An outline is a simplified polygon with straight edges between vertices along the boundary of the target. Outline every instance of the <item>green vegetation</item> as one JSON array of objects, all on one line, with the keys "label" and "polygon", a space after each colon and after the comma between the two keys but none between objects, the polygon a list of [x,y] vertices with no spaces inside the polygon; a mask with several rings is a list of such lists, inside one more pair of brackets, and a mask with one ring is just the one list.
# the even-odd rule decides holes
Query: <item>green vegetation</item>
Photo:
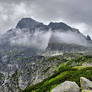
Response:
[{"label": "green vegetation", "polygon": [[[50,77],[46,79],[45,79],[41,82],[35,85],[27,87],[24,91],[21,92],[50,92],[52,88],[56,87],[57,85],[67,80],[71,81],[75,81],[80,87],[80,83],[79,80],[80,82],[80,77],[85,77],[89,79],[90,80],[92,80],[92,67],[90,66],[83,66],[81,65],[85,62],[89,62],[89,59],[92,58],[92,56],[80,56],[76,57],[76,59],[66,60],[66,62],[62,62],[55,70],[54,74]],[[59,58],[55,59],[57,60],[61,60],[59,55]],[[51,61],[51,58],[50,59]]]},{"label": "green vegetation", "polygon": [[0,80],[1,80],[3,76],[4,78],[4,76],[1,72],[0,75]]}]

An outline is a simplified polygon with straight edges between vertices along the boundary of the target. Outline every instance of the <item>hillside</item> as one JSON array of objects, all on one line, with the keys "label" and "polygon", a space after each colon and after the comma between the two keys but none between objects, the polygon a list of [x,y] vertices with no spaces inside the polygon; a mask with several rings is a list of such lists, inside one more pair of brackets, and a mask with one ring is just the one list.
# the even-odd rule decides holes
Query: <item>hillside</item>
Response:
[{"label": "hillside", "polygon": [[[67,57],[65,61],[63,62],[61,61],[61,64],[60,64],[55,68],[54,73],[55,74],[53,74],[49,77],[43,80],[43,81],[32,86],[28,86],[24,91],[21,92],[50,92],[52,88],[53,89],[54,88],[61,83],[65,81],[75,81],[80,87],[80,77],[85,77],[91,80],[92,80],[92,75],[91,77],[92,73],[92,64],[91,59],[92,61],[92,56],[86,55],[84,55],[80,54],[82,55],[77,54],[73,56],[73,55],[72,53],[70,57],[69,53],[68,55],[66,54]],[[55,56],[54,58],[53,56],[53,60],[55,57],[56,61],[61,59],[59,58],[62,58],[62,56]],[[77,55],[76,59],[74,56],[76,56]],[[71,58],[72,57],[74,58]]]}]

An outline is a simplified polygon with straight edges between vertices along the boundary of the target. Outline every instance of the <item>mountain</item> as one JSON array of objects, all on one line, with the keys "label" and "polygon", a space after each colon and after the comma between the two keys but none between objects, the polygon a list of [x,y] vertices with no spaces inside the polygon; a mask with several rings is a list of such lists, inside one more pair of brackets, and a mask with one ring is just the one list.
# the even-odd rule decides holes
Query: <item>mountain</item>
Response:
[{"label": "mountain", "polygon": [[[89,53],[92,54],[92,41],[90,37],[91,36],[84,36],[78,29],[70,27],[70,26],[64,23],[60,22],[52,22],[47,25],[46,25],[31,18],[22,18],[17,24],[15,28],[9,30],[4,34],[0,37],[0,92],[22,92],[20,91],[27,92],[47,92],[62,82],[63,82],[68,79],[73,81],[73,80],[79,84],[79,79],[81,75],[86,77],[91,80],[92,80],[90,76],[91,75],[92,75],[91,69],[89,65],[91,65],[92,56],[88,55]],[[83,65],[87,65],[88,63],[88,67],[82,66]],[[83,72],[83,74],[80,73]]]},{"label": "mountain", "polygon": [[61,22],[60,23],[56,22],[54,22],[56,23],[52,22],[47,26],[53,30],[63,30],[66,31],[71,30],[73,29],[69,26]]},{"label": "mountain", "polygon": [[80,32],[78,31],[80,30],[72,28],[66,24],[62,22],[52,22],[47,25],[46,25],[31,18],[23,18],[17,23],[16,28],[21,29],[27,29],[31,31],[35,31],[35,29],[39,28],[41,30],[47,30],[47,32],[50,28],[52,31],[58,30],[65,31],[70,31],[68,30]]},{"label": "mountain", "polygon": [[[2,36],[0,40],[1,42],[0,46],[2,50],[1,49],[1,53],[7,52],[11,50],[16,49],[21,53],[27,55],[38,55],[45,52],[52,51],[56,51],[58,50],[62,52],[62,51],[66,52],[70,51],[69,52],[87,51],[87,50],[92,47],[92,42],[90,38],[90,36],[84,36],[79,30],[68,25],[62,22],[52,22],[47,25],[46,25],[31,18],[22,18],[17,24],[15,28],[9,30],[3,35]],[[29,50],[29,54],[28,52]]]},{"label": "mountain", "polygon": [[16,28],[22,29],[26,29],[32,31],[33,31],[38,28],[41,30],[48,30],[49,29],[48,26],[44,25],[44,24],[34,20],[31,18],[24,18],[22,19],[17,23]]}]

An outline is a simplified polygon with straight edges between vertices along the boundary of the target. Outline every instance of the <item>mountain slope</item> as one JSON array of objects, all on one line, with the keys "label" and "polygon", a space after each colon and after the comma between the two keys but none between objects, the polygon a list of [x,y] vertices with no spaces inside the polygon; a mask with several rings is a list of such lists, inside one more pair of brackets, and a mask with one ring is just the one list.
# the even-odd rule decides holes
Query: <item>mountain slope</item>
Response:
[{"label": "mountain slope", "polygon": [[[63,63],[63,62],[58,66],[57,66],[55,71],[54,74],[41,82],[35,85],[31,86],[30,85],[23,91],[21,92],[51,92],[51,89],[55,88],[55,87],[65,81],[75,81],[80,87],[80,77],[82,77],[82,76],[87,78],[91,80],[92,80],[91,73],[92,75],[92,63],[91,65],[92,56],[80,56],[79,54],[79,57],[74,58],[70,60],[67,60],[67,61]],[[87,64],[88,64],[89,62],[90,66],[88,65],[84,65]]]}]

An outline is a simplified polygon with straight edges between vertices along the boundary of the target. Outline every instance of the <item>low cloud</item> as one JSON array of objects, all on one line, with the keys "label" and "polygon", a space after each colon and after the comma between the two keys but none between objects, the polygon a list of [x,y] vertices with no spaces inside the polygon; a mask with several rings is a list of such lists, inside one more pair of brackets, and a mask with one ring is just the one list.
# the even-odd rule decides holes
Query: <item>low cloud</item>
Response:
[{"label": "low cloud", "polygon": [[35,30],[34,33],[30,33],[29,29],[28,31],[27,29],[26,32],[24,30],[16,29],[15,31],[14,29],[15,35],[15,36],[10,37],[9,42],[10,40],[10,45],[13,46],[25,47],[30,48],[35,48],[39,50],[43,50],[42,51],[46,49],[47,48],[49,43],[52,42],[56,43],[54,44],[60,43],[73,44],[85,46],[89,46],[88,42],[87,41],[84,36],[76,32],[66,31],[68,32],[59,32],[59,30],[57,30],[54,32],[51,30],[43,32],[45,31],[41,31],[38,29]]},{"label": "low cloud", "polygon": [[75,44],[85,46],[87,46],[87,42],[84,37],[85,36],[78,34],[80,33],[74,32],[69,31],[67,32],[56,32],[53,34],[54,38],[55,40],[56,38],[56,42],[63,43],[71,44]]},{"label": "low cloud", "polygon": [[52,34],[52,32],[51,31],[43,32],[38,30],[40,29],[36,30],[33,34],[31,34],[28,32],[23,32],[23,30],[17,29],[16,34],[16,36],[10,38],[10,44],[13,46],[18,46],[31,48],[35,48],[41,50],[45,50],[48,46],[48,44]]}]

